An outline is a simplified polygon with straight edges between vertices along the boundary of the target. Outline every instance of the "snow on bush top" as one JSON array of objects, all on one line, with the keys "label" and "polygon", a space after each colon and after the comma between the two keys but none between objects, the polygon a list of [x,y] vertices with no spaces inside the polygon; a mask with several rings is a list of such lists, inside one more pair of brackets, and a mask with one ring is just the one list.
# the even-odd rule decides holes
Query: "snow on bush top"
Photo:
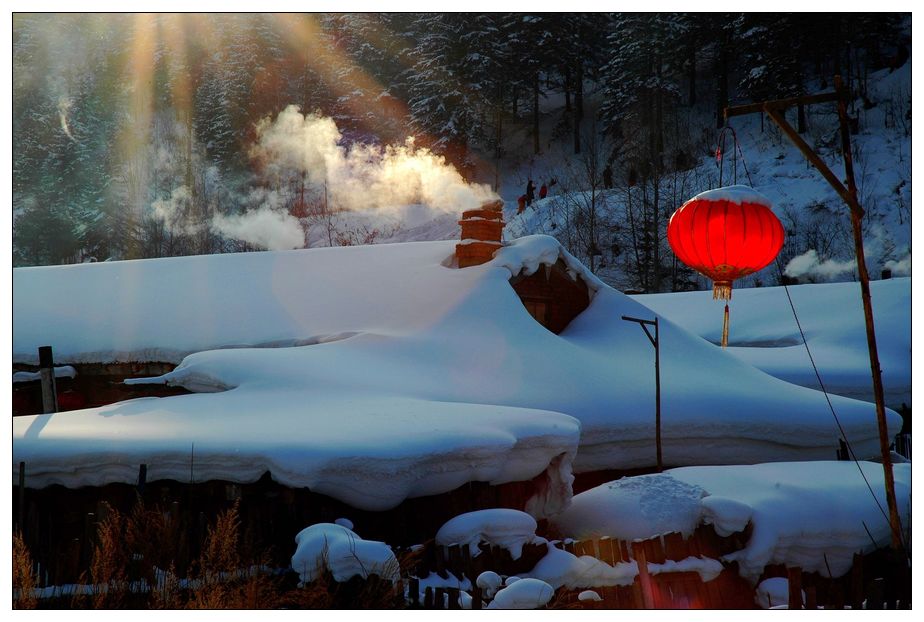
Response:
[{"label": "snow on bush top", "polygon": [[320,523],[308,527],[299,532],[295,537],[297,548],[291,559],[292,568],[298,573],[302,582],[307,583],[315,580],[324,569],[329,570],[336,581],[344,582],[355,576],[365,579],[374,574],[388,580],[394,581],[399,579],[399,565],[390,547],[382,542],[364,540],[348,528],[340,525],[328,523]]},{"label": "snow on bush top", "polygon": [[523,545],[534,541],[537,524],[536,519],[524,512],[511,509],[488,509],[461,514],[451,519],[443,525],[436,535],[436,543],[442,546],[462,545],[467,546],[473,558],[481,553],[478,545],[482,542],[509,550],[513,559],[520,559]]},{"label": "snow on bush top", "polygon": [[694,201],[726,201],[736,204],[752,203],[761,205],[771,208],[772,204],[769,199],[749,186],[741,185],[732,185],[702,192],[696,195],[686,203]]}]

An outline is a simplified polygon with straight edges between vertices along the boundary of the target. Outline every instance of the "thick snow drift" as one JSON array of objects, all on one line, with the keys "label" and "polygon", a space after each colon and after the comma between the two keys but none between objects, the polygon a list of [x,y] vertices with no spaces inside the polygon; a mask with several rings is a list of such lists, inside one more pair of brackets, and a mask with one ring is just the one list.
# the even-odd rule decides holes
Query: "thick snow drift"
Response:
[{"label": "thick snow drift", "polygon": [[[809,463],[777,463],[752,465],[683,467],[660,473],[610,482],[575,496],[570,507],[552,520],[559,530],[570,537],[583,538],[606,535],[623,539],[646,539],[672,530],[690,534],[700,522],[714,525],[720,536],[743,530],[750,521],[753,525],[752,536],[744,549],[726,556],[726,561],[738,560],[742,576],[755,581],[767,564],[783,564],[812,572],[839,577],[850,569],[854,552],[866,552],[889,545],[890,533],[881,464],[845,461],[823,461]],[[895,464],[894,469],[897,502],[906,523],[910,512],[911,464]],[[863,477],[877,494],[874,499]]]},{"label": "thick snow drift", "polygon": [[[57,361],[170,360],[192,351],[173,372],[152,381],[184,386],[200,394],[131,401],[95,409],[14,419],[14,465],[27,461],[30,486],[76,486],[135,481],[139,463],[149,464],[148,478],[188,479],[191,465],[195,480],[253,481],[266,471],[283,484],[307,487],[365,509],[387,509],[410,497],[446,492],[469,481],[510,482],[547,474],[545,492],[525,509],[537,517],[561,510],[570,500],[571,461],[577,471],[642,467],[655,463],[653,348],[636,324],[621,321],[619,316],[654,317],[653,311],[596,281],[549,236],[531,236],[505,246],[490,264],[464,269],[452,268],[453,241],[177,258],[14,270],[14,360],[26,360],[38,345],[52,344]],[[666,464],[679,465],[832,458],[839,436],[822,394],[771,377],[666,320],[661,323],[662,436]],[[595,289],[590,306],[559,336],[533,321],[508,282],[520,269],[536,270],[560,258]],[[839,416],[859,456],[873,455],[878,447],[874,410],[871,404],[835,398]],[[55,291],[68,305],[46,305],[46,291]],[[246,344],[296,347],[234,348]]]},{"label": "thick snow drift", "polygon": [[523,545],[534,541],[537,524],[535,518],[524,512],[511,509],[497,508],[466,513],[456,516],[442,526],[435,538],[437,544],[443,546],[463,545],[468,547],[473,558],[481,553],[479,546],[482,542],[509,550],[513,559],[520,559]]},{"label": "thick snow drift", "polygon": [[[789,286],[788,289],[825,388],[840,395],[873,401],[871,374],[859,282]],[[819,386],[783,287],[734,289],[730,303],[731,323],[728,352],[746,362],[786,381],[813,388]],[[894,407],[911,403],[911,278],[897,278],[870,283],[878,352],[882,374],[886,403]],[[706,291],[633,296],[633,298],[686,329],[715,343],[720,342],[722,326],[722,306]]]}]

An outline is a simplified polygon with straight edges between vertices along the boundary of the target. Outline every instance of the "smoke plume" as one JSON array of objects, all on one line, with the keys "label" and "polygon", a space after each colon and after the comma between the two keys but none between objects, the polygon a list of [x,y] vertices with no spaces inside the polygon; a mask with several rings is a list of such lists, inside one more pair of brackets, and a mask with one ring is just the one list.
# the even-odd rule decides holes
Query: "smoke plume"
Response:
[{"label": "smoke plume", "polygon": [[843,262],[832,259],[822,260],[813,248],[804,253],[791,259],[786,266],[784,273],[788,276],[794,278],[807,276],[825,279],[833,278],[852,271],[856,268],[856,260],[852,260]]},{"label": "smoke plume", "polygon": [[896,276],[907,276],[911,274],[911,255],[910,253],[900,260],[890,260],[886,262],[883,267],[890,270]]},{"label": "smoke plume", "polygon": [[487,185],[467,183],[455,168],[442,157],[422,148],[416,148],[411,137],[402,145],[380,146],[356,143],[347,147],[340,144],[341,134],[333,119],[315,114],[302,115],[297,106],[290,105],[272,121],[266,117],[257,126],[257,142],[251,150],[251,156],[260,162],[268,176],[278,178],[300,173],[317,192],[326,189],[329,207],[336,210],[353,210],[381,209],[412,204],[423,204],[441,212],[457,212],[478,207],[486,201],[497,198]]}]

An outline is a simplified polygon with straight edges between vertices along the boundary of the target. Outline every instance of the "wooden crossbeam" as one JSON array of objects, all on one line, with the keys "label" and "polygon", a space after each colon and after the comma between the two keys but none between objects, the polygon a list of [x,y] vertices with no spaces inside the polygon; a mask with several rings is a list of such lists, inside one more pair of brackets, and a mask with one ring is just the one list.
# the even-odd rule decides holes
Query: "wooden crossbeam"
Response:
[{"label": "wooden crossbeam", "polygon": [[838,101],[838,92],[831,92],[818,94],[780,99],[737,106],[727,107],[724,110],[725,119],[736,116],[772,110],[783,110],[795,106]]}]

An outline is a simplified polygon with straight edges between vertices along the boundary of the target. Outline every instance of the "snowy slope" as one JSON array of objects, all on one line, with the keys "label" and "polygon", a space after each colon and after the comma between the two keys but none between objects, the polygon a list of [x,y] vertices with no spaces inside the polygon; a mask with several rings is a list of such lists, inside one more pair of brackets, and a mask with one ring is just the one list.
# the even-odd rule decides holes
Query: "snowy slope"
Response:
[{"label": "snowy slope", "polygon": [[[793,258],[803,259],[790,266],[790,274],[805,283],[855,280],[853,241],[848,208],[820,174],[771,122],[755,114],[732,118],[731,123],[739,140],[740,156],[729,134],[725,146],[723,185],[747,184],[768,198],[787,232],[787,241],[780,258],[785,270]],[[912,68],[910,61],[896,71],[881,70],[868,75],[869,108],[858,98],[849,108],[849,114],[859,118],[859,133],[851,136],[858,197],[866,213],[863,222],[866,261],[871,274],[878,275],[886,267],[897,277],[911,274],[911,142],[909,118]],[[554,177],[560,182],[547,199],[534,203],[534,208],[516,216],[516,197],[524,191],[527,173],[518,170],[510,175],[501,193],[507,201],[508,234],[515,237],[539,233],[555,235],[565,242],[565,229],[578,228],[575,212],[586,208],[586,180],[568,171],[579,170],[567,139],[522,163],[537,184]],[[663,204],[662,236],[670,213],[697,193],[718,187],[719,170],[713,153],[719,136],[712,122],[713,109],[690,110],[687,122],[708,136],[710,153],[703,154],[700,142],[690,145],[701,158],[696,168],[665,177],[661,193],[661,201],[676,200],[675,204]],[[632,227],[626,218],[630,193],[637,219],[642,187],[626,190],[622,165],[617,165],[615,188],[598,193],[598,243],[606,255],[618,223],[624,233]],[[838,118],[834,103],[807,106],[807,128],[803,136],[839,178],[843,175]],[[621,289],[638,288],[620,263],[626,260],[626,247],[621,257],[596,271],[606,282]],[[779,283],[776,264],[739,281],[736,286],[752,286],[759,280],[766,284]],[[576,254],[585,252],[587,226],[569,250]],[[831,91],[831,85],[811,84],[807,92]],[[668,261],[671,255],[666,239],[662,238],[662,255]],[[788,121],[795,126],[795,110],[789,110]],[[683,194],[672,195],[677,187],[687,188]],[[711,285],[703,278],[701,288]],[[525,148],[514,153],[529,153]]]},{"label": "snowy slope", "polygon": [[[859,283],[832,283],[792,286],[788,289],[812,355],[826,389],[841,395],[873,401],[872,382]],[[819,386],[784,287],[734,289],[730,307],[729,353],[774,376],[799,385],[815,388]],[[911,278],[898,278],[870,283],[879,358],[886,403],[897,408],[902,402],[911,405]],[[634,296],[633,298],[688,330],[714,343],[721,342],[723,304],[712,299],[711,292],[685,292]]]},{"label": "snowy slope", "polygon": [[[132,401],[97,409],[14,419],[14,462],[27,461],[32,485],[83,485],[134,480],[139,462],[149,463],[149,478],[187,478],[193,458],[197,480],[214,477],[250,482],[267,469],[286,484],[310,487],[363,508],[384,509],[410,497],[448,491],[469,480],[507,482],[547,473],[548,491],[531,509],[537,516],[564,507],[570,496],[571,460],[580,434],[575,471],[651,466],[654,462],[654,383],[652,348],[638,326],[619,320],[621,315],[652,317],[652,311],[584,273],[596,291],[590,307],[558,337],[533,322],[507,281],[524,266],[534,270],[563,256],[575,270],[583,271],[553,238],[537,236],[510,243],[490,264],[461,270],[449,267],[454,243],[424,243],[187,258],[16,270],[14,281],[16,308],[14,351],[28,353],[41,342],[54,345],[58,360],[137,360],[149,354],[192,352],[176,370],[157,380],[208,393]],[[662,324],[662,406],[665,462],[672,465],[732,463],[831,458],[837,445],[837,432],[821,393],[776,380],[666,320]],[[872,405],[835,397],[841,421],[859,456],[873,455],[878,445]],[[247,343],[315,344],[294,347],[213,349]],[[49,308],[41,294],[51,288],[71,303]]]}]

